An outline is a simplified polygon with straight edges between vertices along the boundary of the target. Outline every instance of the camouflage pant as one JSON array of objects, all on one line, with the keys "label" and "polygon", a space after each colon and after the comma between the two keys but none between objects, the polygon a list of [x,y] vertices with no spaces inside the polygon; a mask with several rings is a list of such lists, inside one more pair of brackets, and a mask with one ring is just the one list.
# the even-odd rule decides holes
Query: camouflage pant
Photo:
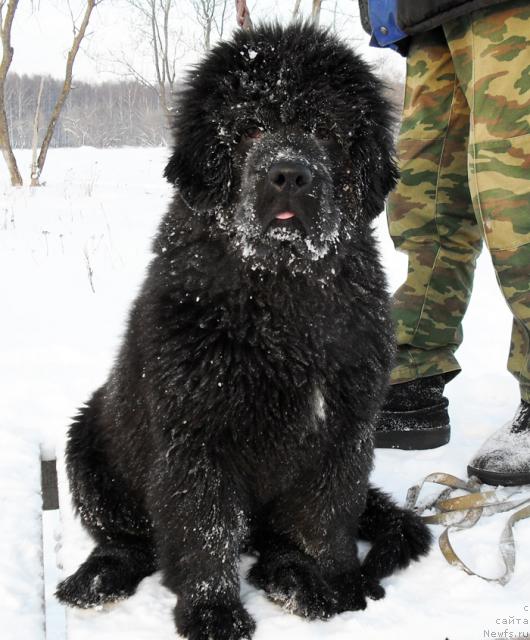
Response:
[{"label": "camouflage pant", "polygon": [[404,114],[398,146],[401,170],[401,182],[390,198],[388,209],[390,231],[396,247],[409,254],[408,278],[394,296],[394,309],[398,346],[398,359],[391,381],[397,383],[441,373],[455,374],[460,368],[454,354],[462,339],[461,323],[470,297],[476,260],[484,240],[490,252],[501,289],[514,317],[508,368],[518,378],[523,398],[530,402],[530,3],[518,1],[475,12],[413,39],[408,59]]}]

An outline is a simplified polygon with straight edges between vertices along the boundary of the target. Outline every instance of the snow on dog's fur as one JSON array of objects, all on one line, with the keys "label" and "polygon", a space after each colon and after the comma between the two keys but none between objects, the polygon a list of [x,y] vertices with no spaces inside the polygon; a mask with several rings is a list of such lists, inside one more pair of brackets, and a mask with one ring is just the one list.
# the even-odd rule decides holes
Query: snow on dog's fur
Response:
[{"label": "snow on dog's fur", "polygon": [[[175,145],[165,173],[176,186],[174,199],[154,241],[155,256],[142,289],[133,306],[121,351],[109,379],[90,399],[70,428],[67,450],[67,468],[74,505],[97,546],[77,572],[59,585],[58,597],[66,603],[86,607],[131,595],[142,578],[161,568],[165,585],[178,596],[175,617],[178,632],[192,640],[249,638],[255,626],[239,599],[238,557],[243,548],[258,555],[248,579],[289,610],[311,618],[327,618],[339,612],[365,608],[367,599],[385,595],[378,580],[426,552],[431,538],[422,522],[367,483],[372,464],[374,419],[383,399],[394,350],[387,291],[370,225],[396,180],[388,106],[380,84],[363,61],[331,35],[307,25],[260,27],[217,46],[190,75],[175,114]],[[358,536],[373,543],[361,566],[355,548]]]}]

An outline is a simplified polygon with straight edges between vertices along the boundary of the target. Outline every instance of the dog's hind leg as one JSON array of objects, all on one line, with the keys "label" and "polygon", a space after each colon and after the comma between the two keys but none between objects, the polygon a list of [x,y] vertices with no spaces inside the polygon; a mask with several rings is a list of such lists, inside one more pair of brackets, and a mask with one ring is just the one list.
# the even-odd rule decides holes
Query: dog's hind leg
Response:
[{"label": "dog's hind leg", "polygon": [[394,570],[404,568],[413,560],[417,560],[428,553],[432,541],[432,537],[428,528],[416,514],[409,510],[398,507],[388,495],[376,488],[370,487],[368,491],[366,507],[359,520],[359,536],[373,544],[362,565],[362,573],[366,582],[367,596],[371,589],[383,589],[377,585],[378,580],[391,574]]},{"label": "dog's hind leg", "polygon": [[156,571],[157,565],[151,531],[152,525],[145,511],[125,481],[109,464],[101,437],[100,419],[101,401],[101,392],[96,392],[88,404],[83,408],[71,427],[66,452],[66,464],[74,506],[84,526],[95,540],[97,545],[88,558],[73,575],[67,578],[59,584],[56,595],[62,602],[75,606],[88,607],[123,598],[133,593],[141,580]]}]

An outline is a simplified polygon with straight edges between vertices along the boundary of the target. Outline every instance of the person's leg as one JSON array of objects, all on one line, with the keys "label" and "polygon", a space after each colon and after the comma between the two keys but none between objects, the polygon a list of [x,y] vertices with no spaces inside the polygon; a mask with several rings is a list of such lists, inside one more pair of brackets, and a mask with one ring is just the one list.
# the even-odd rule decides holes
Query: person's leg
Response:
[{"label": "person's leg", "polygon": [[452,59],[442,28],[413,38],[408,58],[405,103],[398,147],[401,179],[388,201],[389,228],[396,248],[408,255],[409,263],[407,280],[394,294],[393,307],[398,347],[397,362],[390,381],[395,384],[439,374],[455,375],[460,369],[454,354],[462,339],[461,323],[469,301],[475,265],[481,246],[480,230],[475,219],[467,182],[467,144],[469,128],[469,108],[456,78]]},{"label": "person's leg", "polygon": [[509,369],[519,381],[522,403],[514,422],[493,438],[472,461],[469,471],[489,482],[512,483],[530,482],[530,345],[530,35],[530,8],[526,1],[516,0],[449,22],[444,28],[459,80],[470,106],[471,126],[468,160],[469,164],[469,180],[476,216],[480,220],[501,289],[514,317],[509,363]]},{"label": "person's leg", "polygon": [[408,254],[408,277],[393,297],[393,308],[398,348],[397,361],[392,373],[390,391],[376,431],[376,446],[419,449],[443,445],[449,440],[449,422],[446,400],[443,396],[444,383],[461,370],[454,354],[462,339],[461,323],[469,301],[476,259],[481,249],[480,231],[474,216],[467,180],[467,144],[469,128],[469,108],[456,77],[451,55],[442,28],[414,37],[409,52],[404,110],[398,148],[401,173],[401,179],[388,204],[389,229],[396,248]]}]

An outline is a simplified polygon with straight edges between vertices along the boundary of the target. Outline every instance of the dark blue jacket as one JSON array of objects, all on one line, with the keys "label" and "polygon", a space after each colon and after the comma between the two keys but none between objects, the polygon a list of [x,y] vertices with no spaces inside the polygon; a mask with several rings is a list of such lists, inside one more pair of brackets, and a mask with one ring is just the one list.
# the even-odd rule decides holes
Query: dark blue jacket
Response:
[{"label": "dark blue jacket", "polygon": [[372,35],[372,46],[391,47],[398,50],[402,53],[406,54],[409,36],[431,30],[452,19],[491,5],[499,4],[505,0],[359,0],[361,20],[364,29]]}]

